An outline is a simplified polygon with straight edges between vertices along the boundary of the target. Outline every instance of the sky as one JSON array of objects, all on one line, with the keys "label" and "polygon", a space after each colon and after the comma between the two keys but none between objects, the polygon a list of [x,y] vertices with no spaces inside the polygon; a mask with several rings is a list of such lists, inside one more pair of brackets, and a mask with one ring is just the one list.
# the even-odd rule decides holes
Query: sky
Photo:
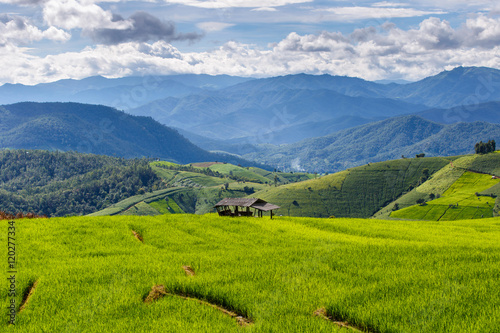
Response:
[{"label": "sky", "polygon": [[9,83],[36,84],[70,78],[79,79],[99,75],[112,78],[136,75],[203,74],[224,74],[249,77],[265,77],[300,73],[341,75],[362,78],[368,80],[418,80],[458,66],[484,66],[500,69],[500,0],[343,1],[317,0],[146,0],[142,1],[108,0],[0,0],[0,84]]}]

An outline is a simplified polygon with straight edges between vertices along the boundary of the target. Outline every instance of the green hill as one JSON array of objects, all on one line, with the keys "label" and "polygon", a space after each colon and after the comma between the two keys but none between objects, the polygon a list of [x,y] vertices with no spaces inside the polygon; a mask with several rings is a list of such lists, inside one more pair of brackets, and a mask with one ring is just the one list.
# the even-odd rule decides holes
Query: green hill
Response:
[{"label": "green hill", "polygon": [[[500,195],[499,179],[492,179],[492,175],[499,175],[500,153],[493,153],[484,155],[471,155],[460,157],[434,174],[428,181],[395,201],[374,215],[379,218],[389,218],[436,220],[443,221],[448,220],[490,217],[498,213],[494,209],[497,200],[494,198]],[[417,205],[417,201],[422,202]]]},{"label": "green hill", "polygon": [[292,144],[276,146],[270,145],[261,145],[259,150],[243,155],[245,158],[275,166],[286,171],[306,169],[310,172],[335,172],[363,164],[400,158],[401,156],[412,157],[423,152],[428,156],[452,156],[472,153],[476,141],[493,139],[500,140],[500,125],[483,122],[461,123],[446,125],[435,123],[417,116],[412,115],[387,119],[344,130],[325,136],[305,140]]},{"label": "green hill", "polygon": [[226,197],[244,197],[269,187],[276,182],[276,186],[293,182],[297,182],[314,177],[314,175],[303,173],[293,173],[271,172],[255,167],[241,167],[226,163],[214,162],[198,163],[187,165],[181,165],[169,162],[159,161],[150,163],[151,168],[162,180],[163,184],[167,189],[135,196],[126,199],[91,215],[92,216],[117,215],[151,215],[183,213],[189,213],[204,214],[213,211],[214,204]]},{"label": "green hill", "polygon": [[[350,219],[323,219],[278,217],[272,221],[267,218],[222,218],[213,214],[201,216],[183,214],[152,217],[117,216],[109,217],[81,217],[4,221],[4,231],[11,225],[16,231],[16,274],[4,271],[0,291],[2,320],[0,327],[1,332],[243,332],[348,332],[345,326],[368,332],[468,332],[495,332],[500,326],[499,290],[500,218],[471,221],[452,221],[447,223]],[[15,274],[15,296],[11,296],[8,278]],[[7,244],[7,231],[0,233],[0,243]],[[16,325],[9,325],[11,303]],[[3,251],[1,260],[7,264],[7,251]]]},{"label": "green hill", "polygon": [[499,183],[497,179],[491,179],[491,176],[487,175],[465,172],[446,192],[439,198],[420,205],[416,205],[392,212],[390,216],[396,218],[446,221],[451,220],[480,218],[493,216],[493,210],[495,199],[490,197],[474,195]]},{"label": "green hill", "polygon": [[253,195],[282,207],[275,214],[280,215],[326,217],[332,216],[341,217],[370,217],[380,209],[396,199],[404,193],[419,185],[427,175],[431,175],[442,168],[456,158],[431,157],[433,158],[418,158],[404,159],[375,163],[353,168],[317,179],[266,189]]},{"label": "green hill", "polygon": [[78,215],[83,215],[95,212],[134,195],[159,189],[162,185],[161,180],[150,167],[147,160],[127,160],[119,158],[97,155],[68,152],[64,153],[32,150],[0,150],[0,211],[15,213],[20,212],[51,216]]},{"label": "green hill", "polygon": [[52,151],[77,151],[83,153],[91,153],[128,158],[147,157],[153,157],[183,163],[216,160],[249,166],[263,166],[257,163],[246,161],[232,155],[210,153],[196,146],[179,134],[176,130],[161,124],[149,117],[133,116],[107,106],[72,103],[42,103],[24,102],[15,104],[0,106],[0,148],[31,149],[40,149]]}]

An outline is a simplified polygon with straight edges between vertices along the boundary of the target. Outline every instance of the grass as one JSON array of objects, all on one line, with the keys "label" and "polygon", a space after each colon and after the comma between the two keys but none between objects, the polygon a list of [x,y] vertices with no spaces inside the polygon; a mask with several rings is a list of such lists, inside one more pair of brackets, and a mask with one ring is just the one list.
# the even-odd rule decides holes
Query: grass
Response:
[{"label": "grass", "polygon": [[278,178],[278,182],[281,184],[294,183],[303,181],[316,178],[314,174],[306,173],[294,172],[296,173],[273,172],[258,168],[254,167],[250,167],[249,170],[266,178],[272,182],[270,183],[274,183],[274,176],[276,175]]},{"label": "grass", "polygon": [[500,156],[499,151],[494,152],[496,153],[491,153],[483,155],[477,155],[481,157],[479,157],[471,164],[470,169],[477,171],[484,172],[495,175],[500,176]]},{"label": "grass", "polygon": [[[500,219],[446,222],[365,220],[361,219],[323,219],[278,217],[274,220],[251,218],[223,218],[213,215],[174,214],[154,217],[79,217],[16,221],[18,266],[16,289],[24,291],[36,280],[38,284],[26,308],[18,315],[16,326],[8,326],[5,319],[0,325],[3,332],[60,332],[73,331],[96,332],[239,332],[246,330],[253,332],[348,332],[312,313],[323,306],[332,317],[374,332],[495,332],[500,326],[500,266]],[[239,327],[234,319],[215,309],[197,302],[167,296],[151,304],[142,302],[153,286],[161,283],[170,292],[187,294],[241,313],[251,318],[255,324],[245,328]],[[0,285],[3,316],[7,318],[8,290],[6,282]],[[183,264],[191,266],[197,274],[188,278],[182,269]],[[130,230],[140,231],[145,243],[137,241]],[[6,232],[1,232],[0,242],[6,244]],[[23,295],[19,291],[15,301],[18,307]],[[1,262],[8,263],[5,250]]]},{"label": "grass", "polygon": [[231,197],[244,197],[250,194],[248,190],[253,188],[255,192],[268,187],[268,185],[253,183],[243,183],[233,182],[228,184],[228,190],[221,186],[203,187],[175,187],[129,198],[98,212],[88,215],[91,216],[101,216],[122,214],[133,215],[151,215],[177,213],[189,213],[204,214],[213,211],[216,203],[224,198]]},{"label": "grass", "polygon": [[478,196],[475,194],[486,190],[498,184],[500,180],[496,179],[492,179],[490,175],[481,174],[469,172],[464,172],[462,176],[457,180],[443,193],[442,197],[428,202],[425,206],[415,205],[392,212],[390,216],[395,218],[410,219],[420,219],[442,221],[447,221],[461,219],[470,219],[486,217],[492,217],[495,203],[495,199],[487,196]]},{"label": "grass", "polygon": [[[486,155],[467,155],[452,158],[452,162],[446,165],[440,170],[433,174],[430,179],[411,191],[405,193],[394,201],[377,212],[374,217],[383,219],[392,216],[392,211],[397,203],[400,209],[414,206],[418,199],[429,200],[429,195],[441,196],[468,170],[473,168],[482,170],[484,172],[491,171],[491,154]],[[421,216],[422,214],[414,212],[415,216]],[[498,188],[498,194],[500,194],[500,188]],[[456,201],[451,203],[456,204]]]},{"label": "grass", "polygon": [[423,174],[423,169],[428,169],[431,174],[441,169],[451,161],[448,159],[436,157],[437,158],[422,158],[404,159],[375,163],[350,169],[330,175],[298,183],[265,189],[254,195],[283,208],[275,212],[279,215],[295,216],[328,217],[332,216],[339,217],[370,217],[383,207],[395,200],[412,186],[416,187]]},{"label": "grass", "polygon": [[177,189],[164,189],[162,190],[154,191],[150,193],[146,193],[142,195],[133,196],[121,201],[106,208],[102,210],[88,215],[89,216],[98,216],[115,215],[120,213],[144,201],[153,201],[159,198],[163,197],[169,193],[173,193],[177,191]]},{"label": "grass", "polygon": [[274,181],[259,174],[252,171],[252,170],[226,163],[227,164],[214,164],[209,167],[212,171],[216,171],[222,174],[227,175],[238,177],[243,180],[250,182],[261,183],[266,183]]},{"label": "grass", "polygon": [[166,198],[149,203],[149,205],[156,209],[159,213],[164,214],[177,214],[184,213],[184,212],[171,197],[167,197]]},{"label": "grass", "polygon": [[119,215],[135,215],[139,216],[146,215],[158,215],[161,213],[153,207],[143,201],[119,213]]}]

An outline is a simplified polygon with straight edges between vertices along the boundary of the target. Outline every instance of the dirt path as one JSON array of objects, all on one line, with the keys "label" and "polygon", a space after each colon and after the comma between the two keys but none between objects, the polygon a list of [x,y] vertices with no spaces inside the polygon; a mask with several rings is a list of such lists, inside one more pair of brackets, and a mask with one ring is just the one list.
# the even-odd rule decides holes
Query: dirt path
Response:
[{"label": "dirt path", "polygon": [[25,309],[28,304],[28,302],[32,296],[38,284],[38,280],[36,280],[29,288],[29,292],[27,292],[24,296],[19,309],[18,313],[19,313]]},{"label": "dirt path", "polygon": [[132,233],[136,239],[137,239],[142,243],[144,243],[144,241],[141,235],[137,232],[133,230],[132,229]]},{"label": "dirt path", "polygon": [[192,267],[190,266],[182,266],[182,267],[185,272],[187,276],[195,276],[195,273]]},{"label": "dirt path", "polygon": [[315,316],[320,317],[333,323],[342,328],[345,328],[351,330],[355,332],[368,332],[370,331],[363,330],[360,328],[354,326],[344,321],[339,321],[335,320],[332,316],[328,314],[325,308],[319,308],[312,314]]},{"label": "dirt path", "polygon": [[165,296],[170,296],[179,298],[187,300],[192,300],[197,302],[203,305],[209,306],[216,309],[233,318],[237,321],[240,326],[248,326],[254,323],[252,320],[242,315],[235,312],[229,310],[218,305],[187,295],[174,294],[166,291],[164,285],[154,285],[151,291],[145,299],[144,302],[150,304],[159,299]]}]

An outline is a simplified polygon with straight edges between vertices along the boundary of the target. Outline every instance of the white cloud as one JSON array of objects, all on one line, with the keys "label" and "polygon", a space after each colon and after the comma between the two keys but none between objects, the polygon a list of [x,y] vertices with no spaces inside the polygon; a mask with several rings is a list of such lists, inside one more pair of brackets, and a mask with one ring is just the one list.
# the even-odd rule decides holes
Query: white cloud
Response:
[{"label": "white cloud", "polygon": [[496,45],[500,45],[500,20],[485,16],[486,15],[480,15],[474,18],[466,20],[466,27],[465,31],[468,35],[467,37],[470,43],[480,45],[487,47],[495,46]]},{"label": "white cloud", "polygon": [[0,45],[10,44],[17,45],[26,45],[38,40],[47,39],[60,42],[65,42],[71,38],[70,34],[60,29],[54,27],[50,27],[46,30],[42,30],[30,23],[29,20],[23,17],[15,15],[0,14]]},{"label": "white cloud", "polygon": [[314,0],[164,0],[165,2],[170,3],[182,4],[188,6],[217,9],[218,8],[251,8],[272,7],[276,7],[283,6],[291,4],[295,4],[302,3],[311,2]]},{"label": "white cloud", "polygon": [[124,29],[131,28],[132,24],[131,22],[117,19],[111,12],[103,9],[94,3],[85,1],[67,0],[49,0],[44,4],[43,13],[44,19],[48,25],[69,29],[80,28],[86,30],[90,30],[99,28],[116,29]]},{"label": "white cloud", "polygon": [[332,14],[328,17],[332,20],[345,21],[349,21],[365,19],[374,19],[383,18],[381,19],[398,18],[415,17],[419,16],[445,14],[443,11],[424,11],[411,8],[390,8],[376,7],[378,8],[370,7],[334,7],[336,8],[318,9],[314,11],[321,12],[327,12]]},{"label": "white cloud", "polygon": [[60,42],[64,42],[70,39],[71,35],[67,32],[61,29],[59,29],[53,26],[52,26],[47,29],[48,30],[43,31],[43,34],[44,38],[51,40]]},{"label": "white cloud", "polygon": [[415,0],[411,3],[415,5],[420,5],[427,6],[435,8],[454,9],[474,8],[474,7],[486,9],[490,6],[494,5],[495,1],[489,0]]},{"label": "white cloud", "polygon": [[[0,82],[36,83],[66,78],[82,78],[94,75],[100,75],[116,77],[128,75],[185,73],[226,74],[244,76],[270,76],[297,73],[328,74],[355,76],[371,80],[386,78],[416,80],[456,66],[484,66],[500,68],[500,18],[479,15],[470,18],[460,27],[454,28],[445,20],[431,18],[424,20],[414,29],[403,30],[391,24],[354,30],[351,34],[327,31],[315,34],[290,33],[286,38],[263,49],[254,45],[235,42],[229,42],[216,49],[204,52],[182,52],[165,41],[151,42],[128,42],[115,45],[101,45],[86,48],[79,52],[70,52],[42,57],[32,56],[27,50],[10,43],[0,49]],[[31,34],[40,38],[39,32]],[[47,28],[46,35],[53,34]]]},{"label": "white cloud", "polygon": [[250,11],[262,11],[273,12],[277,11],[277,9],[273,7],[258,7],[260,8],[255,8]]},{"label": "white cloud", "polygon": [[234,24],[219,22],[202,22],[197,24],[197,27],[205,31],[206,32],[211,32],[220,31],[230,27],[234,26]]},{"label": "white cloud", "polygon": [[383,2],[378,2],[373,4],[372,6],[375,7],[401,7],[408,6],[408,4],[404,3],[396,3],[385,1],[381,1]]}]

